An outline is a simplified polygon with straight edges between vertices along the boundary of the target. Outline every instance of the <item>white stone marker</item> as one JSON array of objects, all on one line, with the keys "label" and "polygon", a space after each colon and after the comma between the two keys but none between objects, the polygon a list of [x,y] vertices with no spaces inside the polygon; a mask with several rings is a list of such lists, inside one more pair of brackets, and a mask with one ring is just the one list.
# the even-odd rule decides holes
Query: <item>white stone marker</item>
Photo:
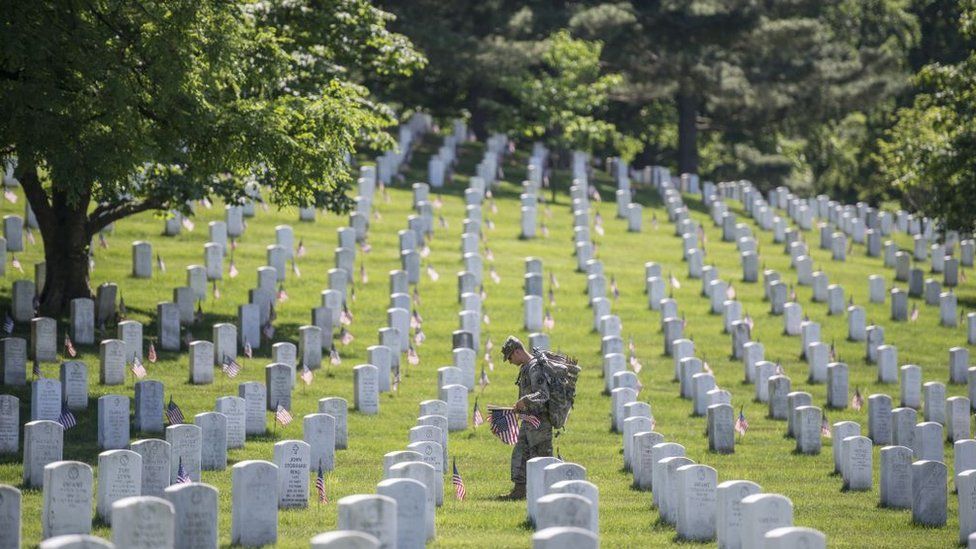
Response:
[{"label": "white stone marker", "polygon": [[170,465],[171,483],[175,483],[181,461],[185,472],[194,482],[199,482],[201,477],[202,441],[202,431],[199,426],[187,424],[179,424],[166,427],[166,440],[170,445],[171,454],[170,459]]},{"label": "white stone marker", "polygon": [[427,512],[427,489],[424,483],[410,478],[396,478],[382,480],[377,486],[377,494],[388,497],[396,501],[397,519],[397,533],[395,546],[399,549],[422,549],[426,545],[427,535],[425,523],[416,519]]},{"label": "white stone marker", "polygon": [[43,538],[72,534],[87,534],[91,532],[92,518],[93,476],[92,468],[87,464],[75,461],[57,461],[44,467],[43,509],[41,517]]},{"label": "white stone marker", "polygon": [[947,520],[947,466],[940,461],[921,460],[912,463],[912,522],[924,526],[944,526]]},{"label": "white stone marker", "polygon": [[209,548],[217,547],[218,539],[219,516],[218,507],[218,490],[210,485],[199,483],[188,483],[186,484],[175,484],[165,489],[164,498],[171,503],[174,509],[175,539],[174,549],[186,549]]},{"label": "white stone marker", "polygon": [[0,549],[17,549],[21,547],[22,496],[20,490],[12,486],[0,484]]},{"label": "white stone marker", "polygon": [[141,474],[141,484],[140,495],[162,496],[165,489],[171,484],[170,479],[171,474],[170,465],[171,446],[168,442],[157,439],[137,440],[130,445],[130,449],[140,455],[142,465]]},{"label": "white stone marker", "polygon": [[562,493],[551,493],[541,497],[537,501],[536,518],[535,522],[537,530],[553,527],[573,527],[586,528],[590,527],[593,503],[581,495]]},{"label": "white stone marker", "polygon": [[231,543],[246,546],[259,546],[277,543],[278,519],[278,469],[273,463],[257,460],[246,460],[232,466],[232,516]]},{"label": "white stone marker", "polygon": [[385,495],[351,495],[339,500],[337,506],[337,525],[339,529],[361,531],[376,537],[382,549],[395,549],[397,545],[398,528],[396,500]]},{"label": "white stone marker", "polygon": [[194,424],[201,428],[202,441],[201,448],[201,469],[220,471],[226,469],[227,461],[227,418],[224,414],[217,412],[206,412],[195,415]]},{"label": "white stone marker", "polygon": [[142,477],[142,458],[139,453],[129,450],[118,449],[102,452],[98,457],[98,467],[99,473],[97,490],[96,509],[98,516],[108,524],[112,525],[112,504],[121,499],[141,495]]},{"label": "white stone marker", "polygon": [[742,501],[745,497],[760,493],[762,488],[754,482],[743,480],[733,480],[720,483],[717,488],[716,521],[716,536],[719,549],[742,549],[742,528],[743,524]]},{"label": "white stone marker", "polygon": [[742,518],[741,543],[743,548],[755,548],[764,547],[764,537],[766,533],[776,528],[792,526],[793,522],[793,508],[792,503],[787,497],[777,494],[765,494],[761,493],[747,496],[741,500]]},{"label": "white stone marker", "polygon": [[801,547],[805,549],[826,549],[826,538],[825,534],[815,529],[804,527],[781,527],[768,531],[764,536],[764,543],[763,547],[766,549],[791,549]]},{"label": "white stone marker", "polygon": [[121,499],[113,503],[111,512],[112,518],[112,537],[116,547],[127,547],[135,549],[167,549],[175,546],[175,525],[174,506],[168,501],[159,497],[147,496],[137,496]]},{"label": "white stone marker", "polygon": [[912,501],[911,482],[912,449],[902,446],[886,446],[880,450],[880,505],[887,508],[900,509],[910,509]]},{"label": "white stone marker", "polygon": [[677,469],[678,478],[677,525],[678,536],[682,539],[700,541],[709,541],[715,538],[716,518],[716,495],[717,473],[714,468],[704,465],[684,465]]},{"label": "white stone marker", "polygon": [[295,440],[278,441],[274,446],[274,463],[277,467],[278,481],[278,507],[282,509],[293,508],[303,508],[308,507],[310,474],[310,446],[306,442]]}]

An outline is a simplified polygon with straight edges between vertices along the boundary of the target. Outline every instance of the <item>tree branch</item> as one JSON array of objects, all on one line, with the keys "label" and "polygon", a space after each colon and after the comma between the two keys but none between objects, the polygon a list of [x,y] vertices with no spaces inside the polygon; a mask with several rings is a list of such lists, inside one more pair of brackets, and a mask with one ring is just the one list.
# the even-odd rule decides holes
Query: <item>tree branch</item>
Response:
[{"label": "tree branch", "polygon": [[128,202],[106,208],[100,205],[93,213],[89,215],[88,228],[90,234],[94,234],[115,221],[142,212],[161,208],[163,204],[162,199],[148,198],[139,202]]}]

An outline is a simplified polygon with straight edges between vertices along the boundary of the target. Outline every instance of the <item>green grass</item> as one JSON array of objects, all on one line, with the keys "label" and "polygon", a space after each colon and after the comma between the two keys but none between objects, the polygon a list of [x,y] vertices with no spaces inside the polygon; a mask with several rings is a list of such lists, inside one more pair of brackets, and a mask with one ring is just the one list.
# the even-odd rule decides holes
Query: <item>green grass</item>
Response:
[{"label": "green grass", "polygon": [[[794,455],[792,440],[784,437],[785,422],[766,419],[766,406],[752,402],[753,387],[742,383],[742,362],[729,360],[730,337],[722,333],[722,316],[711,315],[698,281],[687,280],[679,242],[655,193],[643,188],[636,196],[645,206],[644,232],[627,234],[625,221],[616,219],[609,177],[596,175],[605,203],[593,205],[605,219],[606,237],[595,236],[606,273],[615,275],[622,295],[612,310],[622,318],[624,338],[632,335],[643,363],[641,400],[651,402],[659,431],[669,440],[685,445],[689,458],[717,468],[719,480],[746,479],[759,483],[764,491],[786,494],[795,505],[795,523],[825,531],[831,546],[870,547],[893,546],[926,547],[954,545],[958,533],[956,498],[949,496],[949,525],[937,530],[910,525],[910,512],[878,508],[879,463],[876,449],[873,491],[846,494],[832,471],[831,440],[817,457]],[[550,237],[520,241],[518,195],[526,158],[521,154],[504,168],[508,181],[495,193],[496,213],[486,203],[483,214],[495,222],[495,230],[484,228],[502,283],[495,285],[486,274],[484,308],[492,322],[482,328],[498,345],[509,332],[522,336],[522,278],[525,256],[542,257],[546,272],[553,270],[561,286],[555,290],[553,347],[579,357],[585,367],[576,406],[567,431],[555,441],[563,458],[582,464],[600,491],[600,524],[603,546],[661,546],[675,541],[675,530],[660,523],[649,493],[630,490],[630,475],[622,471],[621,435],[609,432],[610,398],[601,394],[599,336],[591,331],[591,311],[586,307],[585,276],[575,272],[566,172],[556,172],[557,197],[539,215],[550,228]],[[380,415],[369,417],[349,413],[349,449],[337,452],[337,468],[326,479],[332,504],[280,512],[279,547],[306,547],[312,535],[336,528],[335,501],[348,494],[373,493],[382,476],[382,454],[404,448],[421,400],[437,397],[436,369],[451,364],[451,331],[458,328],[455,272],[460,270],[459,238],[464,209],[461,192],[483,151],[480,144],[464,145],[454,184],[442,194],[448,228],[437,228],[429,261],[442,276],[436,283],[423,276],[419,286],[426,341],[418,350],[422,363],[407,370],[398,394],[383,394]],[[308,248],[298,280],[289,272],[286,286],[291,299],[279,306],[276,341],[297,341],[297,328],[308,322],[310,308],[318,304],[337,243],[336,228],[348,224],[345,216],[321,215],[315,223],[299,223],[296,209],[265,212],[257,211],[235,253],[241,276],[221,282],[222,299],[205,301],[206,320],[193,328],[195,337],[209,339],[212,323],[236,320],[236,308],[256,284],[256,268],[265,264],[265,246],[274,242],[274,225],[289,223]],[[196,231],[175,237],[161,237],[163,221],[146,214],[117,223],[107,250],[97,249],[93,285],[106,281],[118,282],[132,318],[146,323],[145,335],[153,336],[155,303],[172,299],[171,289],[185,284],[184,265],[202,264],[207,221],[224,218],[222,207],[197,208]],[[483,428],[451,434],[450,449],[467,484],[468,500],[458,503],[448,496],[437,512],[437,546],[526,547],[533,532],[523,523],[525,504],[495,500],[509,489],[509,449]],[[671,359],[663,356],[658,314],[647,309],[643,277],[645,261],[657,261],[680,278],[683,286],[674,293],[699,356],[708,360],[721,387],[731,390],[735,407],[744,406],[751,428],[731,456],[708,453],[703,418],[691,417],[691,402],[678,398]],[[352,366],[365,362],[365,348],[377,341],[377,330],[385,325],[388,302],[388,271],[399,268],[396,233],[412,212],[409,184],[390,189],[388,203],[378,194],[373,204],[383,217],[371,220],[371,254],[357,253],[369,273],[369,283],[356,285],[354,343],[341,349],[343,364],[319,372],[310,389],[296,388],[293,407],[295,418],[317,411],[318,398],[341,395],[352,401]],[[965,344],[965,330],[939,327],[937,308],[923,306],[918,323],[889,322],[889,305],[867,304],[867,276],[878,272],[892,284],[894,273],[858,246],[845,263],[834,262],[817,244],[817,233],[805,233],[815,264],[866,308],[868,320],[885,325],[886,341],[898,346],[899,363],[923,365],[924,381],[947,381],[948,348]],[[149,366],[150,378],[163,381],[187,416],[213,409],[216,397],[235,394],[238,381],[264,379],[263,366],[269,362],[270,349],[261,348],[235,381],[218,374],[214,385],[194,386],[187,384],[188,355],[163,352],[159,363]],[[825,386],[806,384],[806,364],[799,360],[799,337],[782,337],[782,318],[769,316],[760,284],[735,283],[739,298],[756,322],[755,336],[764,343],[768,359],[781,361],[795,389],[812,392],[816,406],[825,402]],[[822,323],[823,341],[836,341],[839,357],[850,365],[850,385],[860,387],[864,396],[881,391],[897,399],[898,387],[877,385],[875,367],[865,364],[863,344],[846,342],[846,317],[828,317],[825,305],[810,302],[811,289],[800,287],[797,295],[806,315]],[[66,433],[64,457],[97,464],[95,399],[106,394],[133,394],[131,377],[123,387],[99,387],[97,347],[79,349],[89,367],[91,399],[78,427]],[[685,196],[693,217],[704,225],[709,241],[706,263],[717,266],[722,279],[738,281],[742,276],[734,243],[724,243],[697,197]],[[170,268],[148,280],[131,279],[130,242],[148,238]],[[480,396],[481,405],[511,403],[516,395],[514,368],[503,363],[496,347],[491,384]],[[220,541],[230,543],[230,470],[203,473],[203,481],[220,489]],[[761,261],[791,281],[796,280],[781,246],[752,224],[760,245]],[[30,547],[40,541],[41,492],[27,489],[24,498],[24,541]],[[229,451],[229,466],[246,459],[272,460],[272,437],[249,439],[245,448]],[[20,455],[0,457],[0,482],[21,485]],[[415,156],[407,182],[425,179],[427,158],[437,144],[429,138]],[[867,431],[867,411],[829,411],[829,421],[855,420]],[[972,283],[957,289],[961,309],[971,308],[976,297]],[[301,438],[301,421],[277,430],[277,439]],[[21,398],[21,419],[29,418],[29,391],[3,388]],[[39,245],[18,256],[27,268],[43,257]],[[24,277],[8,266],[1,297],[8,300],[11,281]],[[15,205],[3,202],[0,214],[23,213],[23,199]],[[948,395],[965,395],[965,386],[949,386]],[[57,364],[46,364],[44,375],[57,377]],[[93,533],[109,538],[109,529],[97,523]],[[741,204],[729,202],[744,223]],[[952,464],[952,445],[946,445],[946,462]],[[896,238],[905,249],[911,242],[901,234]]]}]

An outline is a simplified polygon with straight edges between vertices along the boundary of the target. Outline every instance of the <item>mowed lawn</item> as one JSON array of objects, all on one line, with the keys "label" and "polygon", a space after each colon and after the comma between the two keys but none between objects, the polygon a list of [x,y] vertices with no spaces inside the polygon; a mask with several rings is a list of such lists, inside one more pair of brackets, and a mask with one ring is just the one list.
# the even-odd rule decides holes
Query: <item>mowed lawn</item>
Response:
[{"label": "mowed lawn", "polygon": [[[783,421],[766,419],[766,405],[753,402],[754,386],[744,384],[742,363],[730,359],[731,338],[722,332],[722,316],[711,315],[699,281],[688,279],[680,243],[654,190],[640,189],[635,196],[645,206],[643,233],[627,233],[625,221],[616,219],[611,178],[596,169],[594,178],[605,201],[591,205],[603,217],[604,237],[591,230],[607,275],[615,277],[620,293],[611,310],[622,318],[624,339],[632,337],[643,365],[641,400],[651,403],[659,433],[686,447],[688,457],[717,469],[719,481],[748,478],[768,492],[783,493],[795,503],[795,523],[825,531],[830,547],[944,547],[956,544],[958,522],[955,496],[949,495],[949,524],[937,529],[912,526],[909,512],[878,508],[879,457],[875,448],[873,490],[845,493],[833,471],[830,439],[819,456],[795,455]],[[602,394],[600,343],[585,296],[585,276],[574,269],[568,171],[554,172],[555,202],[548,191],[538,219],[549,227],[549,236],[520,241],[518,192],[527,159],[524,148],[504,167],[506,180],[483,207],[484,229],[483,258],[490,247],[495,261],[485,260],[486,321],[481,339],[495,342],[490,386],[475,395],[482,406],[513,402],[515,369],[500,358],[500,344],[510,332],[522,337],[522,279],[525,256],[538,256],[556,279],[552,347],[578,357],[584,366],[576,406],[566,431],[554,443],[564,459],[582,464],[600,491],[600,528],[603,547],[662,546],[676,541],[674,529],[659,522],[648,492],[633,491],[623,467],[621,435],[609,431],[610,398]],[[382,454],[406,448],[408,429],[414,425],[420,401],[437,397],[436,369],[451,364],[451,332],[459,327],[456,272],[461,269],[460,238],[464,209],[462,193],[483,151],[481,143],[463,145],[453,183],[441,193],[443,204],[426,261],[441,276],[435,282],[424,273],[418,288],[426,342],[419,346],[420,365],[406,365],[399,393],[381,395],[379,416],[349,415],[349,449],[337,452],[336,469],[326,476],[330,504],[279,512],[279,547],[306,547],[312,535],[336,528],[336,501],[347,494],[373,493],[382,476]],[[441,141],[429,136],[413,157],[412,170],[384,196],[377,191],[369,234],[370,252],[357,251],[356,268],[363,266],[368,282],[355,273],[355,301],[351,301],[353,343],[339,347],[343,363],[318,370],[311,387],[296,386],[292,413],[296,422],[229,452],[229,465],[248,459],[271,460],[275,440],[302,439],[301,416],[317,411],[317,399],[339,395],[352,402],[352,367],[365,361],[367,346],[378,343],[377,330],[385,326],[389,295],[388,271],[400,268],[397,237],[412,212],[410,183],[426,179],[426,161]],[[298,327],[309,322],[311,308],[319,305],[338,241],[335,229],[348,225],[348,216],[320,215],[314,223],[299,223],[297,209],[257,209],[234,253],[240,276],[219,281],[220,300],[209,295],[203,305],[205,320],[192,328],[195,338],[210,339],[214,322],[236,321],[236,310],[257,282],[256,269],[265,264],[265,246],[274,243],[275,225],[290,224],[309,252],[298,261],[301,278],[289,271],[285,286],[290,299],[277,305],[276,340],[297,342]],[[118,222],[105,250],[96,246],[93,283],[118,282],[131,318],[144,322],[146,337],[155,336],[155,303],[172,299],[172,289],[186,284],[185,266],[202,263],[208,221],[224,218],[221,204],[209,209],[197,205],[194,230],[173,238],[162,236],[163,221],[148,214]],[[458,503],[449,493],[437,514],[437,546],[529,547],[532,530],[524,523],[525,503],[496,500],[509,490],[509,449],[483,427],[450,435],[450,450],[466,483],[468,499]],[[644,263],[655,260],[683,284],[674,293],[699,357],[708,361],[720,386],[731,391],[736,411],[742,406],[751,426],[731,456],[708,453],[704,419],[691,417],[691,402],[678,398],[671,357],[664,357],[658,312],[648,309],[644,288]],[[890,322],[888,305],[867,303],[867,276],[881,273],[891,286],[895,274],[857,244],[845,263],[832,261],[813,231],[804,234],[815,264],[867,311],[869,322],[884,325],[886,342],[897,346],[899,364],[921,364],[924,381],[948,381],[948,348],[966,345],[965,328],[940,328],[937,308],[922,305],[917,323]],[[760,283],[743,284],[735,243],[724,243],[697,196],[685,195],[686,204],[707,232],[706,264],[717,266],[721,279],[734,281],[738,298],[755,321],[754,337],[765,344],[767,359],[781,362],[795,389],[812,392],[815,405],[824,406],[826,386],[807,384],[799,337],[782,337],[783,318],[770,316]],[[189,385],[187,353],[162,353],[157,364],[147,364],[151,379],[161,380],[187,417],[212,410],[217,397],[236,394],[239,381],[264,379],[263,367],[270,362],[270,345],[263,346],[233,381],[217,371],[214,385]],[[846,342],[847,317],[826,315],[826,303],[812,303],[809,287],[796,290],[805,315],[821,323],[824,342],[835,342],[840,360],[850,365],[850,386],[863,394],[888,393],[898,402],[899,386],[877,384],[875,367],[864,362],[864,343]],[[81,358],[89,365],[90,401],[76,428],[66,432],[64,457],[97,465],[96,398],[108,394],[134,395],[131,375],[124,386],[104,387],[98,384],[98,347],[82,347]],[[761,263],[795,282],[784,247],[742,215],[741,203],[729,202],[743,222],[751,224],[760,246]],[[150,280],[131,279],[131,241],[149,239],[168,267]],[[220,541],[230,543],[231,485],[229,470],[203,473],[203,480],[220,490]],[[27,489],[24,498],[24,541],[30,547],[40,541],[41,492]],[[7,302],[13,280],[33,277],[32,265],[43,257],[39,242],[17,256],[27,272],[21,275],[8,264],[0,295]],[[0,457],[0,482],[21,485],[21,455]],[[867,406],[861,410],[828,411],[829,421],[854,420],[867,435]],[[971,309],[976,295],[971,281],[956,290],[962,310]],[[21,398],[21,421],[29,419],[29,390],[2,387]],[[23,195],[17,203],[0,204],[0,214],[23,214]],[[58,365],[44,364],[43,375],[57,378]],[[110,539],[110,530],[97,521],[93,532]],[[966,395],[966,386],[948,386],[948,395]],[[27,338],[29,326],[17,325],[17,334]],[[496,269],[501,282],[491,281],[489,264]],[[910,238],[897,234],[899,244],[908,249]],[[951,477],[952,447],[945,445]],[[103,337],[115,337],[112,325]]]}]

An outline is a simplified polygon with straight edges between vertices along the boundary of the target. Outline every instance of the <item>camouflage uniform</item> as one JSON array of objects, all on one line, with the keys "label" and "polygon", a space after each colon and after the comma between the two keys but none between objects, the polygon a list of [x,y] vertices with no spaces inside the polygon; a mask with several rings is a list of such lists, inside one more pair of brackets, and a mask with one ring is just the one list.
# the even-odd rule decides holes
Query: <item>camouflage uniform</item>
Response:
[{"label": "camouflage uniform", "polygon": [[531,354],[533,359],[521,366],[516,383],[519,388],[519,402],[523,403],[524,413],[537,416],[541,423],[537,429],[522,420],[518,440],[513,449],[511,460],[511,480],[516,484],[526,484],[526,466],[527,460],[535,457],[552,456],[553,451],[552,442],[553,434],[548,412],[549,389],[542,363],[545,359],[537,349],[533,348]]}]

